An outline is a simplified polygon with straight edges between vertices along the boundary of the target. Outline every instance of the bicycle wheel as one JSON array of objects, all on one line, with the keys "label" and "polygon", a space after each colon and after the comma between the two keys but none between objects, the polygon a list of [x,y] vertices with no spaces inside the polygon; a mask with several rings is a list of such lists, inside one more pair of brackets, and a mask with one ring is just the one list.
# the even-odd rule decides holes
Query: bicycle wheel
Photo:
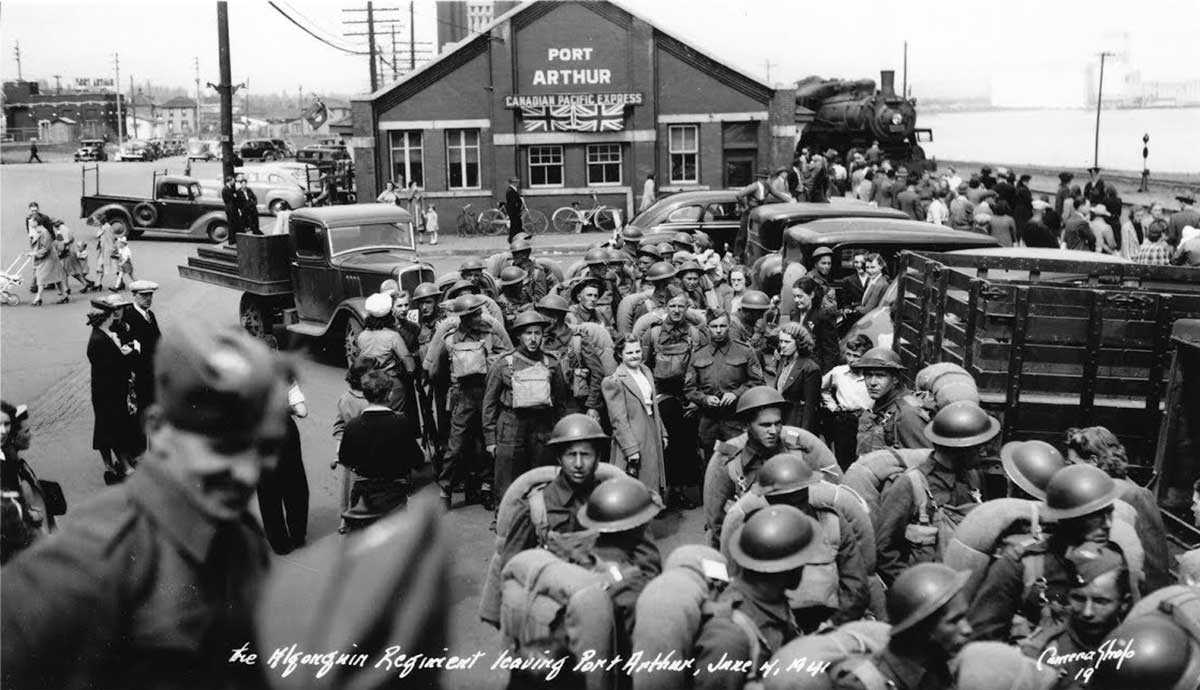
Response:
[{"label": "bicycle wheel", "polygon": [[599,230],[610,233],[616,229],[616,219],[613,210],[607,207],[602,206],[597,208],[593,216],[593,223]]},{"label": "bicycle wheel", "polygon": [[507,218],[504,213],[497,209],[487,209],[480,213],[478,217],[478,226],[482,234],[495,235],[507,230],[509,223]]},{"label": "bicycle wheel", "polygon": [[561,207],[554,212],[552,216],[552,223],[556,232],[561,233],[577,233],[581,231],[583,222],[576,210],[570,207]]},{"label": "bicycle wheel", "polygon": [[546,215],[541,211],[534,209],[526,209],[522,215],[522,224],[524,228],[532,234],[542,234],[546,232],[548,224]]}]

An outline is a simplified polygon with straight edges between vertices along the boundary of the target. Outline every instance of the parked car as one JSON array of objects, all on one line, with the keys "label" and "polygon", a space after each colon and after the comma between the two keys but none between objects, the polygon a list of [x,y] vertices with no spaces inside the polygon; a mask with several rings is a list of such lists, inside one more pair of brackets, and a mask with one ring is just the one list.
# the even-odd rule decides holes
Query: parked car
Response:
[{"label": "parked car", "polygon": [[213,151],[209,148],[209,142],[201,140],[192,140],[187,143],[186,151],[188,160],[195,160],[208,161],[214,159],[215,155]]},{"label": "parked car", "polygon": [[107,161],[107,154],[105,150],[105,141],[102,139],[80,139],[80,146],[74,154],[74,162],[97,161]]},{"label": "parked car", "polygon": [[149,142],[142,140],[130,140],[121,145],[116,156],[116,160],[121,161],[151,161],[156,159],[156,147],[152,146]]},{"label": "parked car", "polygon": [[96,193],[91,195],[84,194],[81,198],[81,218],[93,217],[111,224],[115,234],[137,239],[146,229],[176,232],[183,235],[206,237],[215,242],[223,241],[228,236],[228,223],[220,196],[212,197],[202,193],[200,181],[194,178],[176,175],[167,175],[156,171],[152,178],[152,193],[150,197],[104,195],[99,193],[99,172],[96,168]]},{"label": "parked car", "polygon": [[694,233],[698,231],[705,233],[718,251],[724,253],[726,245],[731,245],[739,226],[740,216],[734,190],[713,190],[676,193],[661,199],[629,221],[628,225],[638,228],[643,234],[643,242],[657,243],[670,242],[673,234],[677,232]]},{"label": "parked car", "polygon": [[317,166],[309,163],[287,161],[256,164],[253,168],[258,170],[280,175],[284,179],[292,182],[304,189],[313,197],[322,191],[320,180],[321,174]]},{"label": "parked car", "polygon": [[252,139],[244,141],[238,149],[240,157],[247,160],[259,159],[266,160],[278,160],[285,156],[284,152],[280,151],[272,140],[268,139]]},{"label": "parked car", "polygon": [[281,139],[271,139],[270,141],[274,144],[277,150],[281,153],[283,158],[291,158],[295,156],[295,147],[288,141]]},{"label": "parked car", "polygon": [[[256,196],[259,212],[274,216],[281,211],[299,208],[307,205],[309,197],[304,188],[288,175],[277,171],[264,170],[257,166],[234,168],[235,175],[244,176],[248,187]],[[220,199],[222,182],[218,179],[201,181],[203,194]]]}]

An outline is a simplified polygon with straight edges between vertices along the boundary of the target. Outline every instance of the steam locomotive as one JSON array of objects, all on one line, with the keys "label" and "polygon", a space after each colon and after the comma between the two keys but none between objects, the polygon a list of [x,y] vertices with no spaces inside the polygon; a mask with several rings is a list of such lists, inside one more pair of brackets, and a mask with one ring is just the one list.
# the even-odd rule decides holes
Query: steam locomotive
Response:
[{"label": "steam locomotive", "polygon": [[896,94],[894,87],[894,71],[884,69],[881,73],[880,90],[876,91],[876,83],[872,79],[852,80],[824,79],[813,76],[798,81],[796,86],[797,122],[803,127],[796,151],[806,147],[814,153],[832,148],[843,154],[852,149],[866,149],[876,140],[888,159],[899,161],[917,169],[934,169],[937,162],[927,160],[924,151],[918,142],[932,141],[932,130],[917,128],[915,101]]}]

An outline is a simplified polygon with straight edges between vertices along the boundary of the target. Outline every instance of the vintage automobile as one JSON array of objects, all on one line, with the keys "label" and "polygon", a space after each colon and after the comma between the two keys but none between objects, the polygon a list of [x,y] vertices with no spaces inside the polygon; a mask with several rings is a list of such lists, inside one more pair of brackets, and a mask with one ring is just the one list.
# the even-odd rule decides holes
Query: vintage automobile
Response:
[{"label": "vintage automobile", "polygon": [[[275,215],[281,211],[299,208],[308,205],[308,196],[302,186],[298,184],[289,176],[268,170],[262,170],[259,165],[234,168],[235,175],[244,176],[248,187],[256,196],[260,214]],[[221,180],[203,180],[201,184],[203,193],[221,199]]]},{"label": "vintage automobile", "polygon": [[731,245],[739,227],[740,217],[735,190],[713,190],[681,192],[667,196],[659,200],[629,221],[628,226],[637,227],[643,234],[643,242],[657,243],[670,242],[673,234],[677,232],[694,233],[698,231],[705,233],[720,252],[724,254],[724,248]]},{"label": "vintage automobile", "polygon": [[80,146],[74,154],[73,158],[75,162],[87,162],[106,161],[108,157],[105,148],[105,139],[80,139]]},{"label": "vintage automobile", "polygon": [[351,344],[365,323],[365,298],[378,291],[383,281],[391,278],[410,293],[418,284],[435,280],[432,265],[419,261],[410,213],[392,204],[364,204],[360,205],[298,209],[289,216],[287,235],[238,235],[236,250],[223,247],[203,247],[178,270],[182,277],[242,291],[240,317],[245,330],[275,346],[286,333],[329,339],[329,344],[339,351],[344,349],[349,362]]},{"label": "vintage automobile", "polygon": [[908,219],[907,215],[897,209],[881,208],[856,200],[834,198],[828,203],[801,202],[764,205],[750,211],[745,262],[755,268],[755,274],[767,257],[778,256],[783,246],[786,231],[812,221],[827,218],[883,218]]},{"label": "vintage automobile", "polygon": [[289,142],[283,139],[270,139],[277,151],[281,153],[283,158],[291,158],[295,156],[295,147]]},{"label": "vintage automobile", "polygon": [[130,140],[121,145],[115,157],[116,161],[151,161],[156,159],[156,147],[152,146],[149,141],[141,140]]},{"label": "vintage automobile", "polygon": [[321,190],[319,170],[313,164],[290,161],[282,161],[257,164],[252,167],[261,174],[270,174],[269,180],[273,180],[276,174],[284,181],[293,183],[302,188],[306,189],[310,197],[319,194]]},{"label": "vintage automobile", "polygon": [[286,156],[285,152],[281,151],[271,139],[252,139],[243,142],[238,149],[239,156],[246,160],[278,160]]},{"label": "vintage automobile", "polygon": [[[132,239],[140,236],[147,230],[161,231],[187,236],[206,237],[214,242],[224,241],[228,235],[228,222],[220,196],[204,195],[198,179],[155,171],[152,177],[152,192],[150,198],[99,194],[99,166],[89,166],[81,170],[81,218],[93,218],[111,224],[116,235],[125,234]],[[95,194],[87,194],[86,182],[87,172],[95,172]]]},{"label": "vintage automobile", "polygon": [[214,159],[216,155],[209,145],[209,141],[197,140],[190,140],[187,145],[186,152],[188,160],[193,160],[208,161]]}]

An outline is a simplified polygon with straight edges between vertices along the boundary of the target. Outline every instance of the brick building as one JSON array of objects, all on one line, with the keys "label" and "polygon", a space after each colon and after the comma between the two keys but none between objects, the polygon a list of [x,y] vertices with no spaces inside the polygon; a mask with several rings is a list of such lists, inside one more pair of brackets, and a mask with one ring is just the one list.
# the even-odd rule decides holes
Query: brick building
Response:
[{"label": "brick building", "polygon": [[25,141],[39,136],[39,129],[44,132],[58,119],[72,120],[76,128],[77,136],[85,138],[116,138],[118,125],[117,98],[121,98],[121,108],[127,109],[126,97],[111,92],[71,91],[42,94],[37,82],[21,81],[3,82],[3,104],[6,133],[18,141]]},{"label": "brick building", "polygon": [[593,2],[526,2],[499,16],[425,66],[397,82],[352,103],[358,198],[373,198],[387,179],[416,180],[426,191],[426,198],[439,204],[447,226],[465,202],[480,210],[503,196],[509,176],[518,176],[528,205],[547,213],[574,200],[588,208],[593,191],[604,204],[631,212],[646,175],[654,171],[661,192],[731,187],[752,181],[755,169],[790,163],[796,135],[793,90],[772,87],[692,47],[618,3],[604,0]]}]

